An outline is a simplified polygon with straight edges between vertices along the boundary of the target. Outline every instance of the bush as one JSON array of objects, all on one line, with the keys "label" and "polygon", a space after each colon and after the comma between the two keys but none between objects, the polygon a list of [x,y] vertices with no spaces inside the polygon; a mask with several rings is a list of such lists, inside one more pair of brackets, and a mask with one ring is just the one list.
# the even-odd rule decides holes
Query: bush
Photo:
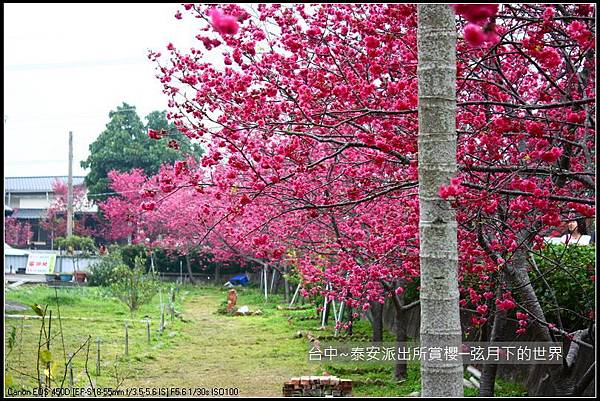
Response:
[{"label": "bush", "polygon": [[75,235],[72,235],[67,237],[57,237],[55,240],[55,245],[60,248],[65,249],[68,253],[75,254],[75,252],[79,252],[81,256],[86,256],[91,254],[95,252],[96,248],[93,239],[90,237],[79,236]]},{"label": "bush", "polygon": [[114,279],[109,287],[111,295],[123,302],[129,309],[132,314],[139,309],[140,306],[147,303],[155,296],[159,289],[160,283],[152,273],[145,274],[145,258],[139,257],[135,257],[133,269],[123,263],[119,263],[114,270]]},{"label": "bush", "polygon": [[534,259],[538,267],[548,284],[547,286],[534,269],[530,275],[535,291],[548,321],[556,322],[556,304],[552,295],[553,293],[560,308],[560,315],[565,330],[570,331],[587,327],[590,321],[590,314],[594,313],[595,287],[595,246],[568,246],[561,244],[548,244]]},{"label": "bush", "polygon": [[97,262],[90,267],[88,277],[88,284],[91,286],[98,286],[107,287],[114,281],[118,274],[117,269],[119,265],[123,264],[123,262],[120,253],[116,252],[101,257],[99,262]]},{"label": "bush", "polygon": [[[146,255],[147,251],[146,247],[142,244],[131,244],[129,245],[122,245],[118,247],[115,247],[115,251],[119,252],[122,258],[124,264],[130,267],[135,267],[135,259],[138,257],[143,257]],[[149,266],[149,261],[146,261],[144,265]]]}]

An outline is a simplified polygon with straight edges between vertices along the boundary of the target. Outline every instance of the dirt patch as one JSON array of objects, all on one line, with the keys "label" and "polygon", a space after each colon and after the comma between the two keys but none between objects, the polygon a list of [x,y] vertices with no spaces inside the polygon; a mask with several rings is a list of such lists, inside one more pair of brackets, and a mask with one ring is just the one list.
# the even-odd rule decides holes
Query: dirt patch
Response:
[{"label": "dirt patch", "polygon": [[4,309],[6,313],[11,312],[22,312],[24,311],[31,310],[31,307],[15,301],[5,301],[4,308]]}]

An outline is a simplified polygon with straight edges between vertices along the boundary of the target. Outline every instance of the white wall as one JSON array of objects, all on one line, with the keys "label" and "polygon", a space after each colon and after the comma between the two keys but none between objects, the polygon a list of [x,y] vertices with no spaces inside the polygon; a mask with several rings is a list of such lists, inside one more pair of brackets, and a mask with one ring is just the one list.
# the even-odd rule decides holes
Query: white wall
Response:
[{"label": "white wall", "polygon": [[19,204],[14,208],[27,209],[46,209],[50,206],[50,202],[46,198],[46,196],[35,196],[31,195],[33,196],[19,197]]},{"label": "white wall", "polygon": [[[27,264],[28,256],[11,256],[5,255],[5,273],[10,273],[10,269],[12,265],[12,272],[15,274],[18,268],[26,268]],[[71,273],[75,271],[74,260],[70,257],[57,256],[55,268],[55,272],[60,273],[62,272],[67,273]],[[83,258],[79,259],[79,271],[88,271],[90,265],[99,261],[100,257],[92,257],[88,258]]]}]

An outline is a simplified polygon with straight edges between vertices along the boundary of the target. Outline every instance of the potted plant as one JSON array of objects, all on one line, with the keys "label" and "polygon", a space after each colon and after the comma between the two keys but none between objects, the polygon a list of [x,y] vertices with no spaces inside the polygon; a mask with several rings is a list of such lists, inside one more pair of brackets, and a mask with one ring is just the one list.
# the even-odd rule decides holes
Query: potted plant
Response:
[{"label": "potted plant", "polygon": [[79,271],[79,266],[78,262],[81,257],[85,257],[94,252],[95,246],[92,238],[88,237],[84,237],[73,235],[66,238],[61,237],[57,238],[57,243],[61,248],[64,247],[71,256],[74,263],[74,269],[73,276],[76,282],[82,283],[85,282],[87,276],[86,272]]}]

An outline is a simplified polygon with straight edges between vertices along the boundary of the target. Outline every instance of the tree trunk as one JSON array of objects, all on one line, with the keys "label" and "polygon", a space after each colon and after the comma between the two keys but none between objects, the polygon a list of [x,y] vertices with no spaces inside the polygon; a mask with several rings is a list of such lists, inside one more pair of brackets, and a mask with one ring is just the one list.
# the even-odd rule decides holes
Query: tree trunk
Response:
[{"label": "tree trunk", "polygon": [[350,336],[354,335],[353,334],[353,308],[348,307],[348,312],[349,316],[348,321],[349,326],[347,331],[347,335]]},{"label": "tree trunk", "polygon": [[[482,369],[482,373],[480,381],[480,390],[479,397],[493,397],[498,364],[485,364]],[[494,320],[490,337],[490,343],[498,342],[502,341],[502,334],[504,331],[506,320],[506,310],[496,310],[496,314]]]},{"label": "tree trunk", "polygon": [[[449,5],[431,4],[418,4],[418,34],[417,38],[418,62],[417,68],[419,105],[418,153],[420,221],[419,226],[420,239],[421,309],[420,345],[426,349],[433,347],[461,347],[461,328],[459,314],[459,299],[457,269],[457,225],[454,211],[448,202],[439,196],[440,187],[449,183],[456,171],[456,33],[454,13]],[[463,397],[463,367],[460,358],[455,361],[430,361],[424,358],[421,362],[421,396],[426,397]]]},{"label": "tree trunk", "polygon": [[288,269],[287,266],[284,266],[284,284],[285,298],[285,302],[288,303],[290,302],[290,291],[289,284],[286,278],[287,270]]},{"label": "tree trunk", "polygon": [[[517,289],[516,291],[520,295],[522,304],[530,314],[545,322],[546,320],[542,309],[527,272],[527,252],[523,245],[516,250],[509,263],[507,263],[504,272],[504,276],[512,288]],[[531,341],[550,342],[552,339],[546,326],[539,323],[534,319],[531,319],[531,324],[527,330],[535,336]],[[523,242],[523,238],[519,238],[519,241]],[[526,245],[530,245],[528,242]]]},{"label": "tree trunk", "polygon": [[372,342],[383,342],[383,305],[378,302],[371,302],[372,324],[373,329]]},{"label": "tree trunk", "polygon": [[[407,281],[403,280],[397,280],[392,288],[387,289],[391,290],[392,300],[394,307],[395,314],[394,319],[394,330],[396,334],[396,350],[404,349],[407,338],[406,322],[404,315],[406,311],[404,295],[395,293],[395,288],[403,287]],[[399,381],[404,381],[407,377],[407,361],[399,358],[395,365],[394,377]]]},{"label": "tree trunk", "polygon": [[215,268],[215,284],[217,284],[217,286],[220,282],[220,276],[221,278],[220,271],[221,267],[220,264],[217,264]]},{"label": "tree trunk", "polygon": [[191,261],[189,255],[187,255],[185,256],[186,260],[186,264],[188,273],[190,278],[190,282],[193,284],[195,284],[195,279],[194,279],[191,267]]},{"label": "tree trunk", "polygon": [[[406,335],[406,326],[403,322],[403,317],[404,311],[400,308],[396,307],[395,325],[396,337],[396,345],[398,349],[404,345],[401,343],[406,343],[407,336]],[[405,381],[407,377],[407,362],[403,360],[396,361],[394,377],[399,381]]]}]

